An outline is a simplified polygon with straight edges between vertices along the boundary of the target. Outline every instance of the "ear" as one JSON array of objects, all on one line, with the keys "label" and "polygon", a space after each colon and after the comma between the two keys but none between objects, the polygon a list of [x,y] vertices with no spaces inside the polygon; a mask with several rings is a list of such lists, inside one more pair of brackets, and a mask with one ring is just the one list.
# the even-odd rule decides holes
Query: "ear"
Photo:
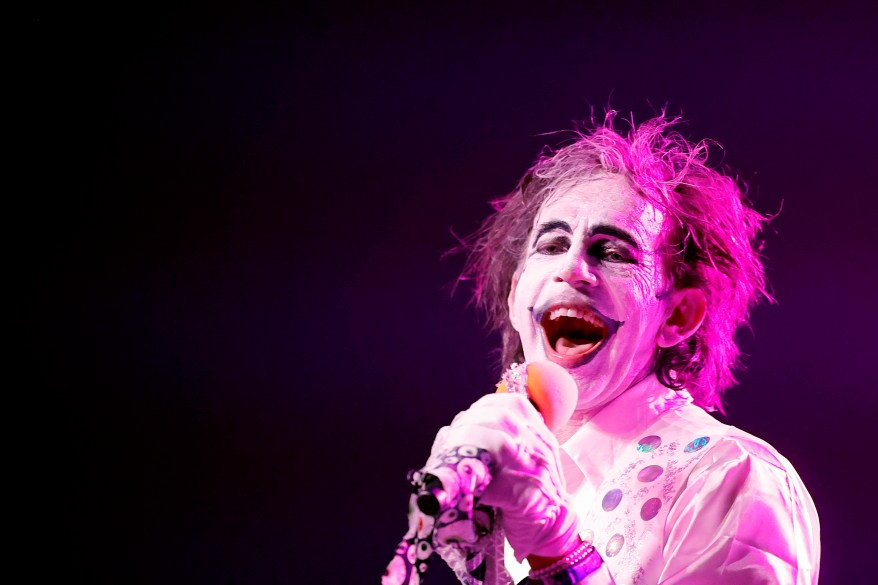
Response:
[{"label": "ear", "polygon": [[515,309],[515,296],[517,288],[517,284],[518,280],[517,277],[513,277],[511,283],[510,291],[507,299],[509,320],[516,331],[520,331],[519,325],[517,321],[517,317]]},{"label": "ear", "polygon": [[669,312],[667,317],[660,327],[656,339],[657,345],[664,348],[671,347],[687,339],[696,332],[703,321],[706,314],[706,299],[702,290],[695,288],[686,288],[673,291],[669,298]]}]

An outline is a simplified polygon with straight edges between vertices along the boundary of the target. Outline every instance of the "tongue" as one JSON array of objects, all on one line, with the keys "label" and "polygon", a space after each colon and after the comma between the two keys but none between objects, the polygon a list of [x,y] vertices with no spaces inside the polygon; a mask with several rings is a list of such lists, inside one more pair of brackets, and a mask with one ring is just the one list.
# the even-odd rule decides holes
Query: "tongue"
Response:
[{"label": "tongue", "polygon": [[560,336],[555,344],[555,351],[561,355],[578,355],[586,353],[592,349],[596,343],[582,340],[578,340],[563,336]]}]

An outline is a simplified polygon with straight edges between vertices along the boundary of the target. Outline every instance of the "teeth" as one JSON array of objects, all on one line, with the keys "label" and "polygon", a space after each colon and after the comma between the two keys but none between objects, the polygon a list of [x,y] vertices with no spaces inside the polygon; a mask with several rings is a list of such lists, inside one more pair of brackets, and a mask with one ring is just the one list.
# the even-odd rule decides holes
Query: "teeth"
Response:
[{"label": "teeth", "polygon": [[575,309],[562,307],[552,310],[549,315],[549,320],[556,320],[561,317],[566,317],[582,319],[596,326],[602,326],[602,323],[598,317],[589,312]]}]

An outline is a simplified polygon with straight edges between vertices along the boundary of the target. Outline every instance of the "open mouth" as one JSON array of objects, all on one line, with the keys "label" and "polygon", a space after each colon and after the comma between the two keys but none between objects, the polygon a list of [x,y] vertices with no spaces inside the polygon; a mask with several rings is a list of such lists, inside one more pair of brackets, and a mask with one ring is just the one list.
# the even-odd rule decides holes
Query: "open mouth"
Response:
[{"label": "open mouth", "polygon": [[603,320],[590,310],[581,307],[561,306],[556,306],[546,311],[541,321],[550,360],[566,367],[570,367],[581,364],[589,356],[597,351],[609,334],[609,329]]}]

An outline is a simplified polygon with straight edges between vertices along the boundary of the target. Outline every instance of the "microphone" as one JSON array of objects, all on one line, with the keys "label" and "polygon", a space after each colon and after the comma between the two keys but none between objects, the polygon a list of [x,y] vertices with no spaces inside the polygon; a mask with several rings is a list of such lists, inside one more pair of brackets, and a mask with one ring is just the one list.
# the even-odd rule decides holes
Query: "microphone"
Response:
[{"label": "microphone", "polygon": [[[571,418],[578,400],[578,391],[575,381],[563,367],[550,361],[545,360],[521,365],[513,364],[497,385],[497,393],[511,392],[516,393],[525,392],[533,405],[542,416],[548,428],[554,433],[560,430]],[[526,366],[526,373],[524,377],[518,372]]]},{"label": "microphone", "polygon": [[[532,404],[542,416],[547,427],[555,434],[568,422],[574,411],[578,397],[578,390],[575,382],[565,369],[559,365],[548,361],[539,361],[528,364],[513,364],[497,385],[496,393],[525,393]],[[426,515],[436,517],[444,511],[455,507],[459,496],[456,489],[446,490],[441,478],[427,472],[421,479],[422,484],[416,499],[417,507]]]}]

